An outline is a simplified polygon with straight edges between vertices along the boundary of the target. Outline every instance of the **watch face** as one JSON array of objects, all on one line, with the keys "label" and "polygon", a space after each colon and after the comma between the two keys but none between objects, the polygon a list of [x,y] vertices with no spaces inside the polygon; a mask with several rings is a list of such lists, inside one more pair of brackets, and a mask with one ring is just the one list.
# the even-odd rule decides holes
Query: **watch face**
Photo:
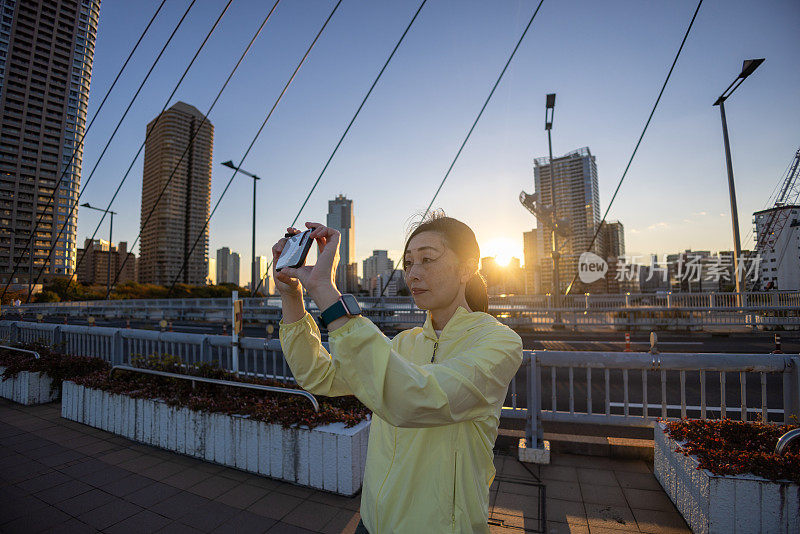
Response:
[{"label": "watch face", "polygon": [[342,295],[342,300],[344,304],[347,311],[348,315],[356,315],[361,313],[360,307],[357,301],[353,295],[349,294]]}]

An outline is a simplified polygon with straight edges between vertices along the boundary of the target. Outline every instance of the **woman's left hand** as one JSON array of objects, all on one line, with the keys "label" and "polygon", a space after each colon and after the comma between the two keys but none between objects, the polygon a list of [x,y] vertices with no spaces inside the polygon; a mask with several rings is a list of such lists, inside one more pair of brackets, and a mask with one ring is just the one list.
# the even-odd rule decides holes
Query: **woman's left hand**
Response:
[{"label": "woman's left hand", "polygon": [[312,266],[304,266],[297,268],[282,268],[281,273],[293,278],[297,278],[316,301],[315,294],[323,291],[327,294],[331,288],[336,290],[335,275],[339,260],[339,254],[340,232],[319,223],[306,222],[305,226],[312,230],[308,237],[316,241],[318,248],[318,254],[316,264]]}]

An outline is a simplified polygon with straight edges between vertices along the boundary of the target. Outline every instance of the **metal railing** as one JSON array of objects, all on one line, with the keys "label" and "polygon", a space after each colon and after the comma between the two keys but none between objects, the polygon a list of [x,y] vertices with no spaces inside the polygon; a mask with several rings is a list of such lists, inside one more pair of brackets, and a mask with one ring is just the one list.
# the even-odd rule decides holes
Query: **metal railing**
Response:
[{"label": "metal railing", "polygon": [[31,354],[36,359],[40,359],[40,356],[38,352],[11,346],[5,345],[0,345],[0,349],[2,349]]},{"label": "metal railing", "polygon": [[[555,299],[548,295],[491,296],[488,310],[502,322],[513,327],[545,328],[551,326],[556,312],[560,313],[565,326],[584,329],[600,327],[622,329],[665,327],[696,329],[707,327],[744,326],[754,328],[773,328],[777,326],[800,328],[800,291],[775,291],[771,292],[734,292],[570,295]],[[231,300],[227,298],[211,299],[156,299],[43,303],[2,309],[6,317],[47,317],[125,319],[152,321],[157,320],[223,322],[230,321]],[[364,297],[359,300],[365,315],[378,324],[402,327],[421,324],[426,318],[425,312],[416,308],[411,297],[390,297],[378,298]],[[279,297],[243,298],[245,321],[276,322],[281,318],[281,306]],[[314,314],[319,312],[312,300],[308,299],[305,306]]]},{"label": "metal railing", "polygon": [[[654,349],[643,352],[524,351],[523,364],[510,384],[502,412],[503,417],[525,419],[528,446],[535,446],[542,441],[541,421],[551,421],[649,427],[658,419],[699,418],[727,418],[736,413],[739,419],[790,423],[800,417],[800,356],[778,354],[747,354],[659,353]],[[179,357],[183,363],[195,365],[216,360],[224,370],[233,370],[231,337],[209,335],[7,321],[0,321],[0,338],[16,341],[40,341],[61,346],[67,353],[101,357],[115,365],[129,364],[133,358],[154,355]],[[277,339],[240,338],[239,372],[246,376],[273,378],[288,383],[294,382]]]},{"label": "metal railing", "polygon": [[111,379],[116,371],[126,371],[147,374],[169,378],[188,380],[192,382],[193,389],[196,382],[208,383],[214,385],[234,387],[277,393],[296,395],[302,396],[310,401],[315,411],[319,413],[319,404],[316,398],[310,393],[301,389],[293,389],[241,382],[203,377],[192,375],[166,372],[152,369],[142,368],[125,365],[114,365],[108,374]]},{"label": "metal railing", "polygon": [[[732,411],[743,421],[756,420],[771,422],[796,423],[800,414],[800,357],[790,355],[758,354],[703,354],[558,351],[527,351],[522,373],[515,376],[510,388],[513,393],[511,406],[503,409],[504,416],[526,418],[526,442],[536,448],[542,441],[541,421],[550,421],[650,427],[658,420],[686,418],[726,419]],[[520,388],[519,379],[525,379],[526,404],[524,408],[517,406],[516,390]]]}]

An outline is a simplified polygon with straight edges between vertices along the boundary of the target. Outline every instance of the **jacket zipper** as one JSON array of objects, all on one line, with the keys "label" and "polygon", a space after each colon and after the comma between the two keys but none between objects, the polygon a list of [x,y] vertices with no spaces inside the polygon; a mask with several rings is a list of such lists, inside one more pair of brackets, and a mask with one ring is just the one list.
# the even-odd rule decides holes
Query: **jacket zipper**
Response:
[{"label": "jacket zipper", "polygon": [[437,340],[434,345],[433,354],[431,359],[431,363],[434,363],[435,355],[436,355],[436,351],[438,347],[438,340]]},{"label": "jacket zipper", "polygon": [[451,519],[453,531],[455,532],[455,525],[456,521],[455,518],[456,496],[456,491],[457,483],[456,476],[458,467],[457,458],[457,451],[455,451],[454,465],[453,484],[453,489],[452,510]]}]

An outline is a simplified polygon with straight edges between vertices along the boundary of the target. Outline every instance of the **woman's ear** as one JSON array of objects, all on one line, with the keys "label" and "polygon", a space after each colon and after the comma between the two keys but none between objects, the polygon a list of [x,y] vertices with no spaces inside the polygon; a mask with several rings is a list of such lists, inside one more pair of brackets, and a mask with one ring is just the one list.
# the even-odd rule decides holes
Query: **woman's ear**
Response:
[{"label": "woman's ear", "polygon": [[466,284],[469,280],[475,273],[478,269],[478,262],[477,258],[470,258],[465,262],[461,264],[461,282]]}]

